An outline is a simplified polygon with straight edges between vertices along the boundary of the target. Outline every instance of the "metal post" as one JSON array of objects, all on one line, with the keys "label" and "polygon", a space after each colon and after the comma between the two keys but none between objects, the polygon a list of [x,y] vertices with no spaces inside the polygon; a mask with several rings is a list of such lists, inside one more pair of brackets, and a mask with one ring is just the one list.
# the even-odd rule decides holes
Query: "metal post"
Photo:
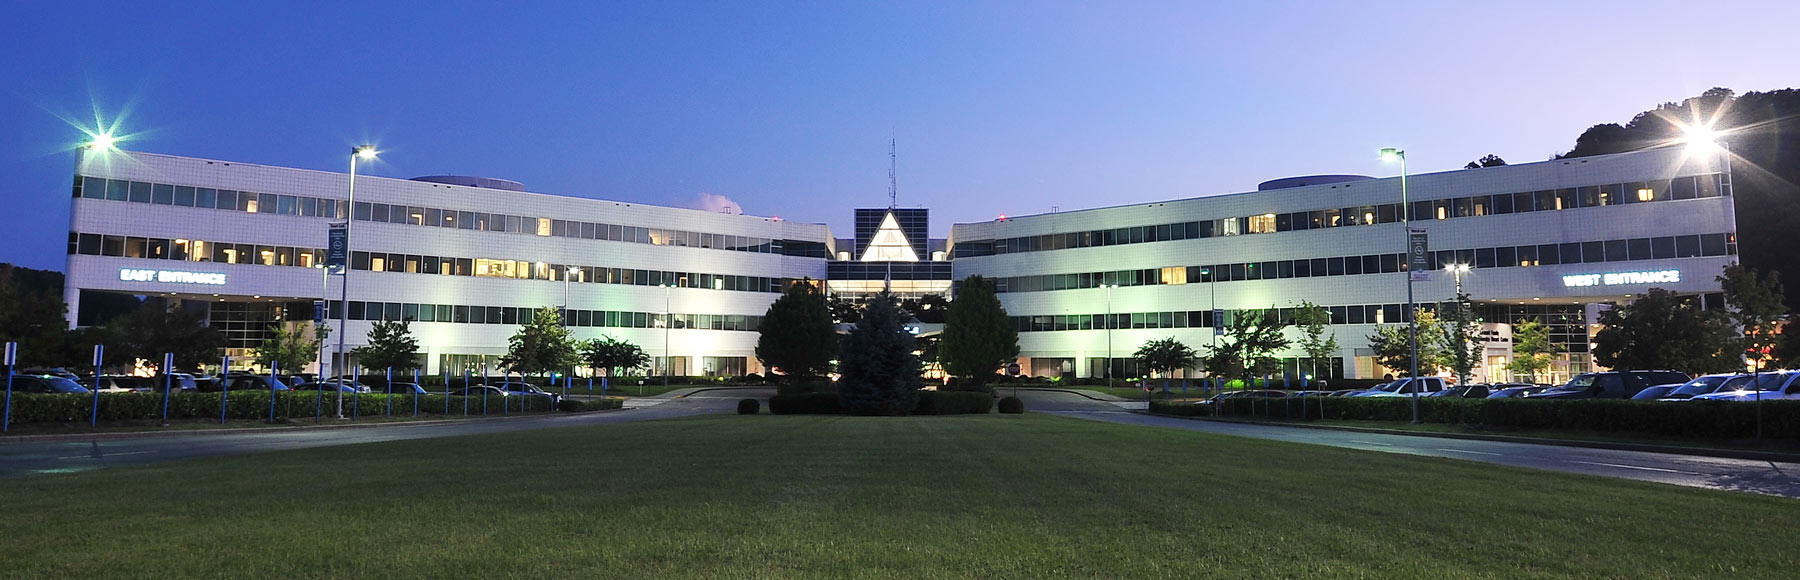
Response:
[{"label": "metal post", "polygon": [[94,354],[95,377],[93,383],[93,397],[91,414],[91,427],[97,427],[97,413],[98,409],[100,384],[102,372],[101,367],[103,359],[104,344],[96,344]]},{"label": "metal post", "polygon": [[[414,404],[413,416],[417,417],[419,410],[419,398],[417,389],[410,392],[409,393]],[[414,371],[414,379],[413,384],[421,389],[420,380],[420,370],[415,368]]]},{"label": "metal post", "polygon": [[221,395],[221,407],[220,424],[224,423],[226,419],[226,412],[228,405],[229,375],[228,373],[230,357],[227,355],[222,358],[222,364],[220,373]]},{"label": "metal post", "polygon": [[386,416],[391,417],[392,397],[393,392],[391,383],[392,379],[392,367],[390,366],[386,368],[387,391]]},{"label": "metal post", "polygon": [[[1412,424],[1420,423],[1418,383],[1419,374],[1418,345],[1416,308],[1413,279],[1413,272],[1408,267],[1406,271],[1407,297],[1407,315],[1409,322],[1409,343],[1411,364],[1409,385],[1412,389]],[[1407,189],[1407,174],[1406,159],[1404,151],[1395,150],[1395,154],[1399,159],[1401,167],[1401,188],[1402,204],[1401,213],[1403,224],[1403,246],[1406,250],[1402,255],[1410,255],[1411,214],[1412,210]]]},{"label": "metal post", "polygon": [[463,411],[465,418],[468,414],[468,399],[467,392],[470,387],[471,377],[471,371],[465,367],[465,390],[462,397],[463,401]]},{"label": "metal post", "polygon": [[162,367],[165,377],[165,395],[162,408],[162,423],[165,427],[168,423],[168,411],[170,398],[170,394],[172,390],[172,374],[173,368],[172,353],[165,353],[165,359]]},{"label": "metal post", "polygon": [[1112,285],[1102,284],[1101,287],[1106,291],[1106,314],[1104,321],[1107,347],[1105,360],[1103,366],[1103,379],[1107,389],[1112,388],[1110,377],[1110,370],[1112,362],[1112,336],[1113,320],[1111,302],[1112,291],[1116,284]]},{"label": "metal post", "polygon": [[0,432],[9,431],[10,423],[10,405],[17,347],[17,342],[7,342],[4,346],[4,361],[7,367],[6,389],[4,411],[0,416]]},{"label": "metal post", "polygon": [[359,409],[361,385],[360,384],[360,366],[351,366],[352,379],[351,388],[353,389],[352,396],[353,403],[352,408],[353,411],[352,416],[353,419],[359,418]]},{"label": "metal post", "polygon": [[275,386],[277,379],[277,372],[279,365],[279,361],[272,361],[270,369],[269,382],[270,401],[269,422],[273,424],[275,420],[276,396]]},{"label": "metal post", "polygon": [[672,309],[670,305],[670,298],[673,286],[672,284],[664,285],[665,291],[665,316],[664,321],[665,333],[665,361],[663,367],[663,374],[665,391],[667,391],[669,384],[669,377],[673,360],[672,354],[670,352],[670,332],[673,324],[672,313]]},{"label": "metal post", "polygon": [[487,386],[489,380],[488,375],[488,368],[485,366],[485,360],[482,367],[483,375],[483,379],[482,400],[483,403],[482,408],[483,416],[487,416],[487,392],[485,387]]},{"label": "metal post", "polygon": [[[344,349],[347,332],[348,294],[349,273],[352,269],[350,257],[352,253],[349,245],[354,219],[354,188],[359,156],[363,154],[366,146],[353,148],[350,157],[350,170],[348,174],[348,184],[344,215],[345,233],[345,260],[340,287],[340,307],[338,348],[334,360],[334,375],[341,377],[343,368],[347,363],[347,354]],[[342,419],[342,407],[343,391],[340,387],[337,391],[337,418]]]}]

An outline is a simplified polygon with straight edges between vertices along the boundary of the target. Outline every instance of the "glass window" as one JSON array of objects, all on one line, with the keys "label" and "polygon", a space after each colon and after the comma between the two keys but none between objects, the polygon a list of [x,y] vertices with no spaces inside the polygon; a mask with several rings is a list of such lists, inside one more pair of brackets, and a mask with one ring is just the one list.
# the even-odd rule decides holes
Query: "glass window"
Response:
[{"label": "glass window", "polygon": [[1710,174],[1708,175],[1696,176],[1697,197],[1702,198],[1719,197],[1721,194],[1721,184],[1722,174]]},{"label": "glass window", "polygon": [[107,180],[103,178],[87,177],[83,177],[81,192],[83,198],[88,199],[106,199]]},{"label": "glass window", "polygon": [[1554,201],[1556,209],[1562,210],[1573,209],[1581,207],[1579,197],[1575,188],[1562,188],[1554,191],[1555,198]]},{"label": "glass window", "polygon": [[1494,249],[1495,253],[1495,257],[1494,262],[1497,267],[1510,267],[1519,265],[1515,247],[1501,247]]},{"label": "glass window", "polygon": [[453,321],[453,312],[454,308],[452,305],[440,304],[436,306],[436,314],[435,319],[439,322],[449,322]]},{"label": "glass window", "polygon": [[1658,237],[1651,240],[1653,258],[1658,259],[1672,258],[1677,257],[1675,237]]},{"label": "glass window", "polygon": [[78,253],[82,255],[101,255],[102,236],[95,234],[85,234],[79,234],[78,241]]},{"label": "glass window", "polygon": [[370,221],[373,210],[373,205],[369,202],[359,202],[354,204],[354,219],[357,221]]},{"label": "glass window", "polygon": [[234,211],[238,210],[238,192],[231,190],[217,190],[216,201],[215,208],[223,210],[230,210]]},{"label": "glass window", "polygon": [[272,213],[273,208],[261,208],[259,202],[259,195],[252,192],[240,191],[238,197],[238,210],[249,213],[258,213],[260,210]]},{"label": "glass window", "polygon": [[123,180],[107,180],[105,188],[105,199],[112,201],[125,201],[129,198],[130,182]]},{"label": "glass window", "polygon": [[1686,177],[1679,177],[1672,180],[1669,187],[1671,198],[1677,200],[1692,199],[1697,196],[1696,183],[1696,179],[1690,175]]},{"label": "glass window", "polygon": [[[370,206],[372,207],[370,221],[381,222],[388,222],[390,219],[390,208],[389,204],[375,203]],[[360,203],[359,206],[359,218],[361,218],[360,211]]]},{"label": "glass window", "polygon": [[1454,199],[1454,217],[1471,217],[1473,214],[1473,198],[1463,197]]},{"label": "glass window", "polygon": [[469,211],[458,212],[458,228],[466,230],[473,229],[474,213]]},{"label": "glass window", "polygon": [[[1580,244],[1583,263],[1594,263],[1606,261],[1606,245],[1602,242],[1585,242]],[[1565,257],[1565,263],[1570,263]]]},{"label": "glass window", "polygon": [[299,215],[303,217],[315,217],[319,215],[318,210],[318,202],[317,198],[307,197],[298,197],[299,205]]},{"label": "glass window", "polygon": [[1558,199],[1555,191],[1551,190],[1542,190],[1533,192],[1533,198],[1537,211],[1551,211],[1564,209]]},{"label": "glass window", "polygon": [[1651,241],[1649,238],[1638,238],[1627,241],[1627,252],[1629,260],[1644,260],[1652,258]]},{"label": "glass window", "polygon": [[1492,196],[1492,213],[1496,215],[1508,214],[1513,213],[1514,201],[1515,201],[1514,194],[1501,194]]},{"label": "glass window", "polygon": [[423,322],[435,322],[437,309],[436,305],[428,304],[408,305],[416,310],[417,320]]},{"label": "glass window", "polygon": [[1326,258],[1327,268],[1327,274],[1331,276],[1341,276],[1346,274],[1346,269],[1345,260],[1340,257]]},{"label": "glass window", "polygon": [[1582,207],[1596,207],[1604,205],[1599,186],[1585,186],[1576,188],[1578,198]]},{"label": "glass window", "polygon": [[1495,249],[1491,248],[1480,248],[1475,251],[1475,259],[1474,266],[1479,269],[1496,267],[1496,261],[1497,261]]},{"label": "glass window", "polygon": [[[1579,243],[1565,243],[1560,245],[1560,264],[1577,264],[1582,263],[1582,245]],[[1597,259],[1594,261],[1601,261]]]},{"label": "glass window", "polygon": [[1727,255],[1729,252],[1727,246],[1728,241],[1726,234],[1702,234],[1700,238],[1701,251],[1704,256],[1716,256]]},{"label": "glass window", "polygon": [[128,201],[136,203],[146,203],[150,202],[152,189],[151,184],[142,182],[129,182],[129,197]]},{"label": "glass window", "polygon": [[151,203],[162,205],[173,205],[174,189],[173,185],[161,184],[154,184],[152,187]]},{"label": "glass window", "polygon": [[1490,207],[1490,196],[1477,196],[1472,199],[1472,216],[1484,216],[1492,214]]},{"label": "glass window", "polygon": [[1560,263],[1558,248],[1554,245],[1528,246],[1518,247],[1521,266],[1533,266]]},{"label": "glass window", "polygon": [[1399,204],[1384,204],[1376,207],[1376,218],[1379,223],[1395,223],[1399,221],[1398,215],[1400,206]]},{"label": "glass window", "polygon": [[284,215],[298,215],[299,211],[298,197],[286,195],[279,195],[277,198],[277,213]]}]

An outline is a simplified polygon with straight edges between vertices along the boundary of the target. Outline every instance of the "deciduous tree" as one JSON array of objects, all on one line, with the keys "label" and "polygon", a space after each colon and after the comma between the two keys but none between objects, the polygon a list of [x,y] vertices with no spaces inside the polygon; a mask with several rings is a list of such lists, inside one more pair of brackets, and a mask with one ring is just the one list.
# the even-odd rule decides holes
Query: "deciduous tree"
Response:
[{"label": "deciduous tree", "polygon": [[[1330,321],[1330,313],[1328,309],[1308,301],[1302,301],[1295,311],[1294,317],[1295,325],[1300,331],[1299,347],[1306,353],[1312,364],[1312,374],[1322,379],[1328,377],[1318,373],[1317,367],[1320,361],[1329,361],[1340,349],[1334,331],[1327,334]],[[1328,374],[1335,377],[1335,368],[1333,372]]]},{"label": "deciduous tree", "polygon": [[1550,340],[1546,327],[1535,320],[1527,320],[1515,326],[1512,332],[1513,348],[1513,356],[1507,367],[1512,373],[1526,375],[1534,382],[1539,382],[1541,373],[1548,369],[1554,357],[1561,350]]},{"label": "deciduous tree", "polygon": [[410,331],[410,320],[390,321],[376,321],[367,335],[369,341],[368,345],[353,350],[359,365],[372,371],[391,368],[396,371],[410,371],[420,366],[417,358],[418,341]]},{"label": "deciduous tree", "polygon": [[[1377,363],[1402,375],[1410,374],[1412,365],[1412,334],[1408,324],[1384,324],[1376,327],[1375,332],[1367,337]],[[1418,368],[1421,375],[1435,374],[1441,366],[1443,354],[1439,341],[1432,340],[1440,321],[1434,313],[1421,308],[1414,311],[1417,328]]]},{"label": "deciduous tree", "polygon": [[106,359],[114,366],[129,366],[139,358],[159,365],[165,353],[172,353],[175,369],[195,369],[203,364],[216,361],[225,343],[225,337],[216,329],[206,326],[203,314],[173,307],[162,301],[149,300],[130,313],[120,317],[107,325],[108,346]]},{"label": "deciduous tree", "polygon": [[650,357],[642,348],[633,343],[608,336],[602,338],[591,340],[585,343],[582,350],[584,363],[590,368],[604,371],[609,376],[615,376],[619,369],[640,369],[649,363]]},{"label": "deciduous tree", "polygon": [[[254,351],[253,357],[259,364],[287,372],[295,372],[318,359],[323,341],[330,335],[330,328],[324,325],[308,322],[291,328],[282,323],[272,323],[265,332],[263,342]],[[156,362],[160,364],[160,358]]]},{"label": "deciduous tree", "polygon": [[1728,371],[1741,365],[1737,350],[1739,342],[1727,316],[1718,310],[1702,310],[1694,299],[1680,296],[1659,288],[1652,288],[1632,302],[1616,306],[1602,313],[1598,321],[1603,327],[1594,337],[1593,355],[1599,365],[1617,369],[1673,369],[1693,374],[1702,374]]},{"label": "deciduous tree", "polygon": [[832,359],[839,353],[839,339],[823,294],[812,280],[804,279],[789,287],[767,310],[759,328],[760,333],[755,351],[757,356],[765,365],[796,381],[830,372]]},{"label": "deciduous tree", "polygon": [[552,307],[539,307],[533,315],[509,340],[509,351],[500,359],[500,363],[512,371],[525,375],[560,371],[573,367],[578,361],[575,345],[570,332],[564,325],[557,309]]},{"label": "deciduous tree", "polygon": [[1161,375],[1166,380],[1176,370],[1193,368],[1198,363],[1199,357],[1196,351],[1172,337],[1147,341],[1133,354],[1141,365]]},{"label": "deciduous tree", "polygon": [[1253,377],[1270,374],[1280,370],[1280,362],[1275,353],[1288,347],[1291,342],[1282,334],[1286,325],[1274,320],[1265,311],[1255,310],[1238,311],[1226,325],[1224,334],[1215,346],[1211,347],[1203,362],[1206,368],[1215,374],[1242,379],[1248,383]]}]

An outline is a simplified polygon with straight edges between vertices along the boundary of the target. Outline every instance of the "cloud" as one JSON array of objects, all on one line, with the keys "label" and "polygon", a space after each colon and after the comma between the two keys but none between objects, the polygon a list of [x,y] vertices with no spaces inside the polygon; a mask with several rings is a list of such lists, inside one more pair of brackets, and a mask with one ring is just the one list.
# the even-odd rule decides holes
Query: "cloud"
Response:
[{"label": "cloud", "polygon": [[736,215],[743,215],[743,209],[738,203],[725,196],[702,192],[692,201],[688,203],[687,207],[706,211]]}]

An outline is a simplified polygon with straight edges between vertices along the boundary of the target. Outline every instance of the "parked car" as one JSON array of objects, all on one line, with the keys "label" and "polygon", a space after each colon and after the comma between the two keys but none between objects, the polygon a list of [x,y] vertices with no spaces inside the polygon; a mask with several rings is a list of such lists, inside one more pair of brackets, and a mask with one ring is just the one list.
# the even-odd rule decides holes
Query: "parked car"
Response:
[{"label": "parked car", "polygon": [[[198,386],[196,377],[192,374],[176,372],[177,373],[169,373],[166,383],[178,391],[196,391]],[[163,377],[156,377],[157,384],[156,389],[159,392],[163,390],[165,382]]]},{"label": "parked car", "polygon": [[18,372],[19,375],[55,376],[79,382],[80,378],[77,374],[60,367],[55,368],[29,368]]},{"label": "parked car", "polygon": [[1550,388],[1544,385],[1537,385],[1514,383],[1507,383],[1497,386],[1487,398],[1521,398],[1540,393]]},{"label": "parked car", "polygon": [[37,375],[14,375],[12,386],[14,392],[23,393],[64,394],[91,394],[90,390],[72,380],[60,376],[47,374]]},{"label": "parked car", "polygon": [[1421,396],[1429,396],[1433,393],[1444,391],[1447,387],[1446,383],[1442,377],[1418,377],[1416,378],[1404,378],[1379,386],[1375,389],[1354,395],[1360,397],[1410,397],[1416,392]]},{"label": "parked car", "polygon": [[329,379],[327,380],[308,384],[303,388],[321,391],[334,392],[339,391],[349,393],[366,393],[370,392],[370,388],[364,385],[354,385],[347,380]]},{"label": "parked car", "polygon": [[1739,373],[1718,374],[1702,375],[1675,387],[1662,396],[1659,400],[1670,401],[1686,400],[1698,395],[1713,393],[1719,390],[1729,382],[1741,376],[1747,381],[1749,376]]},{"label": "parked car", "polygon": [[97,390],[102,393],[150,392],[159,389],[151,385],[148,379],[129,375],[102,375],[94,378],[84,379],[78,382],[84,387]]},{"label": "parked car", "polygon": [[560,400],[560,395],[548,392],[532,384],[520,382],[506,382],[495,386],[512,396],[524,396],[545,397],[550,399],[554,403]]},{"label": "parked car", "polygon": [[1780,371],[1746,376],[1749,380],[1731,382],[1732,390],[1722,390],[1709,394],[1697,395],[1688,400],[1694,401],[1709,400],[1736,401],[1776,400],[1800,399],[1800,371]]},{"label": "parked car", "polygon": [[423,395],[428,393],[425,389],[414,383],[407,383],[395,382],[388,385],[392,393],[397,394]]},{"label": "parked car", "polygon": [[280,391],[291,389],[277,377],[266,375],[237,374],[226,376],[229,389],[234,391],[241,390],[273,390]]},{"label": "parked car", "polygon": [[1678,384],[1672,385],[1659,385],[1648,387],[1640,391],[1631,397],[1632,400],[1660,400],[1667,396],[1671,391],[1682,386]]},{"label": "parked car", "polygon": [[1444,390],[1429,394],[1424,396],[1436,397],[1457,398],[1484,398],[1491,394],[1491,389],[1489,385],[1485,384],[1472,384],[1468,385],[1453,386]]},{"label": "parked car", "polygon": [[504,397],[508,396],[508,392],[493,386],[475,385],[462,390],[453,392],[452,396],[473,397]]},{"label": "parked car", "polygon": [[1530,397],[1536,399],[1629,398],[1645,388],[1656,385],[1685,383],[1691,378],[1680,372],[1669,370],[1629,370],[1586,373],[1572,378],[1569,382]]}]

